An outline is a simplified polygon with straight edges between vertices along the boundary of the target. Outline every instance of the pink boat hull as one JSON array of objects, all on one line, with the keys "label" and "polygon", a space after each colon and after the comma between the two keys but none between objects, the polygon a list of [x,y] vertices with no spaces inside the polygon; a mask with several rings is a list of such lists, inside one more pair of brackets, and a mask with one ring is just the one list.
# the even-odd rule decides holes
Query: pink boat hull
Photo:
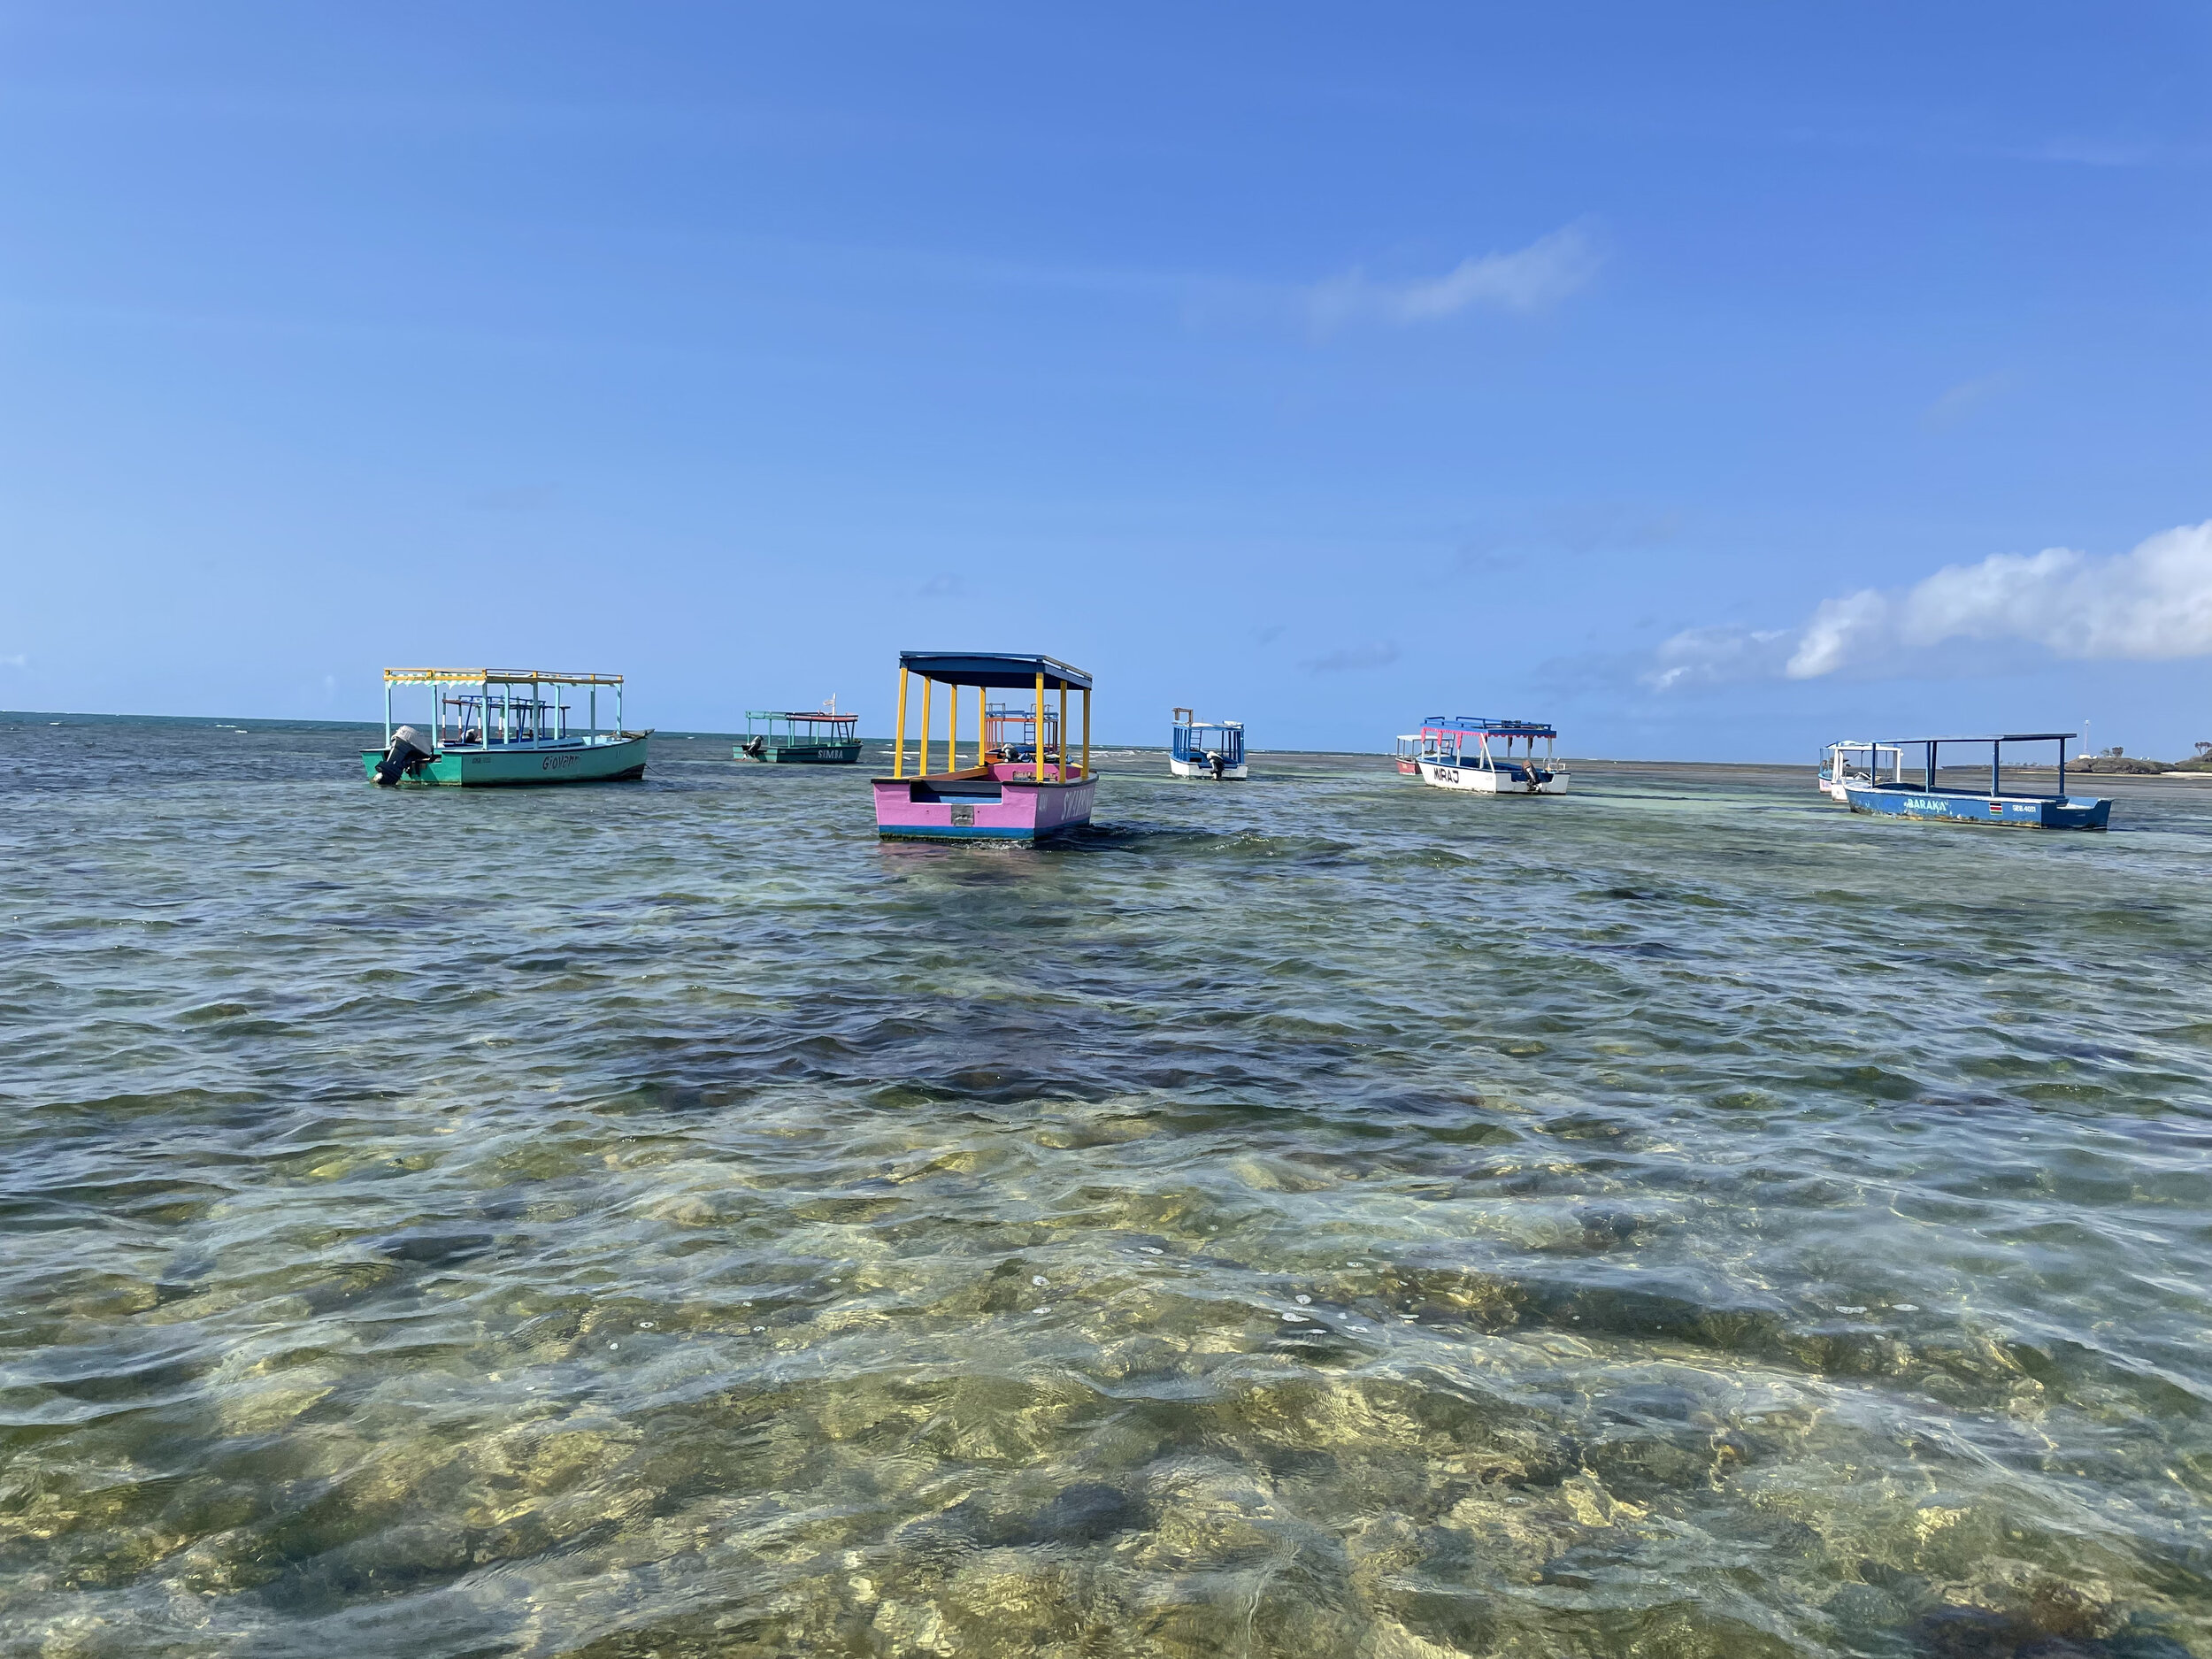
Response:
[{"label": "pink boat hull", "polygon": [[1048,764],[1046,782],[1036,782],[1030,764],[997,763],[988,768],[912,778],[872,780],[878,832],[884,838],[964,841],[1036,841],[1089,824],[1097,780],[1093,776],[1061,784],[1049,779],[1055,768]]}]

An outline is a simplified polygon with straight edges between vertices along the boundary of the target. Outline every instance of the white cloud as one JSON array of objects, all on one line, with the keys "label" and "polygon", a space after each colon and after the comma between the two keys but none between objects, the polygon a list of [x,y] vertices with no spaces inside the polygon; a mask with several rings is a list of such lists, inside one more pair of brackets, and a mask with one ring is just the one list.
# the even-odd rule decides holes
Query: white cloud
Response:
[{"label": "white cloud", "polygon": [[1817,679],[1847,670],[1865,673],[1925,672],[1932,649],[1955,641],[2027,645],[2074,660],[2162,660],[2212,654],[2212,520],[2154,534],[2124,555],[2101,557],[2060,547],[2032,555],[1995,555],[1974,564],[1947,566],[1906,589],[1863,589],[1823,601],[1801,629],[1757,630],[1724,626],[1685,630],[1663,643],[1643,680],[1657,690],[1770,678]]},{"label": "white cloud", "polygon": [[1555,231],[1517,250],[1469,257],[1441,277],[1398,282],[1373,281],[1359,268],[1316,286],[1309,294],[1309,311],[1316,326],[1325,330],[1362,317],[1409,325],[1446,318],[1478,304],[1524,313],[1545,308],[1587,284],[1602,261],[1602,252],[1583,226],[1575,223]]},{"label": "white cloud", "polygon": [[1652,670],[1644,676],[1646,683],[1659,691],[1770,677],[1780,673],[1795,635],[1790,629],[1754,630],[1720,626],[1682,630],[1659,645]]},{"label": "white cloud", "polygon": [[28,660],[27,654],[19,653],[11,655],[0,655],[0,666],[19,669],[28,668]]},{"label": "white cloud", "polygon": [[2007,374],[1993,374],[1956,384],[1939,396],[1922,412],[1921,424],[1929,430],[1947,430],[1961,424],[1983,404],[2011,389],[2013,380]]},{"label": "white cloud", "polygon": [[1865,590],[1821,603],[1785,671],[1793,679],[1816,678],[1878,659],[1894,651],[1924,649],[1951,640],[2024,641],[2077,660],[2162,660],[2212,653],[2212,521],[2174,528],[2149,538],[2126,554],[2100,558],[2075,549],[2052,549],[2030,556],[1998,554],[1970,565],[1949,565],[1901,593]]}]

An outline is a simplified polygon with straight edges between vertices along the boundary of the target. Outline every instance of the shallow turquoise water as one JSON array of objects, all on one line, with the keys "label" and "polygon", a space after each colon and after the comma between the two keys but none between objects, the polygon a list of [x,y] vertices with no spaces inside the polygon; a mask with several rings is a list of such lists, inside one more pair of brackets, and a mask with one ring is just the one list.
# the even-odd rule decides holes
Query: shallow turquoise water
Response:
[{"label": "shallow turquoise water", "polygon": [[733,763],[726,742],[661,741],[644,785],[508,793],[380,793],[360,783],[346,732],[0,721],[0,1650],[56,1655],[2212,1655],[2212,792],[2123,781],[2110,836],[2008,834],[1854,819],[1784,772],[1584,767],[1565,800],[1474,800],[1407,784],[1381,760],[1264,756],[1248,786],[1172,783],[1157,755],[1106,757],[1097,830],[1049,851],[879,845],[857,774]]}]

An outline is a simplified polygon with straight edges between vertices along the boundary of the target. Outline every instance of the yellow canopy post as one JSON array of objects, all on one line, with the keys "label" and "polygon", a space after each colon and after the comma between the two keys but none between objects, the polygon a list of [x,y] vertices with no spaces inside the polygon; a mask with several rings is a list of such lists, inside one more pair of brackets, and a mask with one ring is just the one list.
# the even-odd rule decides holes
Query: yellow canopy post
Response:
[{"label": "yellow canopy post", "polygon": [[956,772],[959,769],[957,751],[958,732],[958,708],[960,698],[960,687],[956,681],[949,687],[949,703],[948,726],[947,769],[949,772]]},{"label": "yellow canopy post", "polygon": [[977,752],[979,766],[987,765],[987,689],[979,686],[977,703]]},{"label": "yellow canopy post", "polygon": [[932,695],[933,681],[926,675],[923,680],[919,775],[925,777],[930,776],[930,766],[933,722],[932,718]]},{"label": "yellow canopy post", "polygon": [[1082,777],[1087,780],[1091,777],[1090,760],[1091,730],[1091,692],[1087,687],[1082,692]]},{"label": "yellow canopy post", "polygon": [[895,757],[894,778],[903,778],[903,745],[906,728],[909,670],[902,664],[897,696],[897,726],[895,742]]},{"label": "yellow canopy post", "polygon": [[1056,728],[1061,753],[1056,767],[1057,780],[1064,784],[1068,780],[1067,734],[1067,687],[1064,680],[1059,687],[1057,724]]},{"label": "yellow canopy post", "polygon": [[1045,780],[1045,729],[1043,722],[1045,713],[1043,674],[1040,672],[1034,677],[1034,724],[1035,752],[1033,779],[1041,785]]}]

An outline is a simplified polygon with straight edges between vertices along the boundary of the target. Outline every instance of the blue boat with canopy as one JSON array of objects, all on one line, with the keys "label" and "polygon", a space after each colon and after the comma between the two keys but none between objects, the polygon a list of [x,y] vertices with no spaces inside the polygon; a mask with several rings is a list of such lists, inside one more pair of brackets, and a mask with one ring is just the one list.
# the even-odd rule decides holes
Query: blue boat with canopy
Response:
[{"label": "blue boat with canopy", "polygon": [[[1878,764],[1871,777],[1848,778],[1842,782],[1843,797],[1853,811],[1874,815],[1999,826],[2101,831],[2107,828],[2112,803],[2108,798],[2070,796],[2066,785],[2066,745],[2078,738],[2078,733],[2011,733],[1884,740],[1874,750],[1920,751],[1924,757],[1921,781],[1906,782],[1900,764],[1890,780],[1880,779]],[[2045,742],[2058,744],[2056,789],[2052,794],[2005,789],[2002,768],[2005,745]],[[1989,788],[1985,791],[1937,782],[1940,749],[1946,745],[1989,745]]]}]

